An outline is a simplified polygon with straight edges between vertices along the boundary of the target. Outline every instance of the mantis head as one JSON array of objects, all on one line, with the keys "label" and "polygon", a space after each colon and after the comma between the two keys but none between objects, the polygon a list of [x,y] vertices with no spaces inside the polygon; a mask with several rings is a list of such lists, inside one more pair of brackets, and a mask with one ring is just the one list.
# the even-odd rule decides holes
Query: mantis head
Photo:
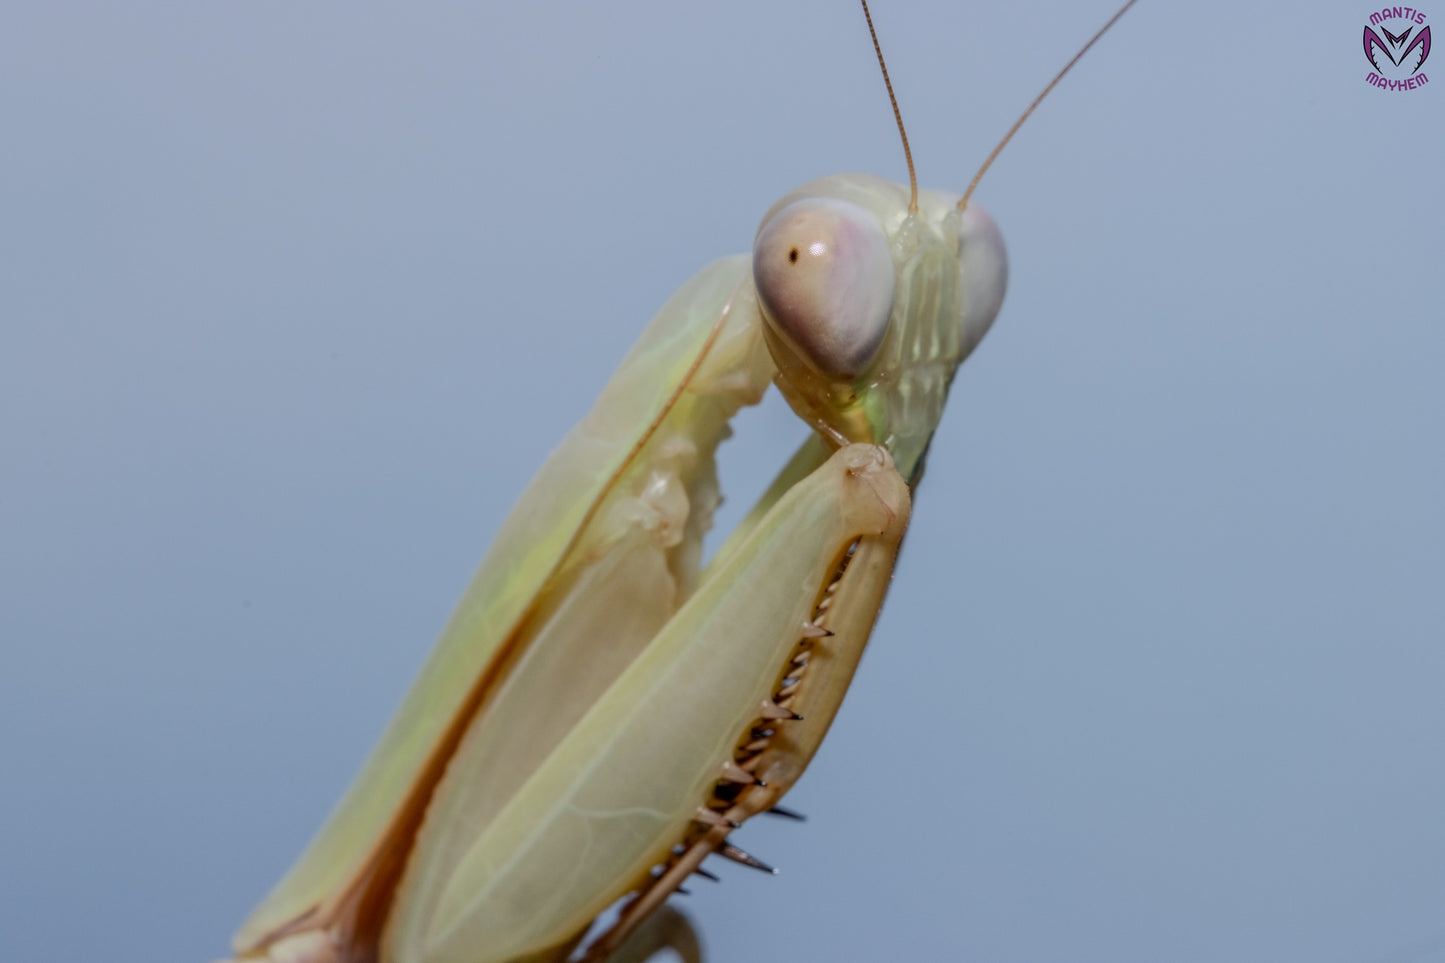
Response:
[{"label": "mantis head", "polygon": [[911,206],[909,188],[874,176],[853,174],[816,180],[783,197],[763,218],[753,249],[753,274],[765,323],[765,338],[779,371],[776,383],[797,413],[835,443],[864,442],[887,446],[905,478],[917,477],[928,442],[937,426],[955,370],[988,331],[1001,306],[1007,281],[1007,261],[1002,238],[992,218],[976,203],[960,209],[957,195],[923,190]]}]

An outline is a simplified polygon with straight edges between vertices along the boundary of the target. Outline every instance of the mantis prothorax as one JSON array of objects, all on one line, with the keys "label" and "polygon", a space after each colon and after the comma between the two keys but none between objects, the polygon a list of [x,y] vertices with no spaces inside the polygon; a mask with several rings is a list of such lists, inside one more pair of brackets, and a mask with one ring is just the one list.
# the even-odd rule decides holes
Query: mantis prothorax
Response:
[{"label": "mantis prothorax", "polygon": [[[706,267],[666,302],[589,412],[551,455],[510,516],[377,749],[312,844],[234,938],[238,958],[290,963],[479,963],[567,959],[600,912],[631,892],[618,923],[586,950],[593,960],[668,944],[693,954],[676,917],[652,912],[712,852],[752,861],[728,841],[730,831],[777,803],[805,770],[839,707],[882,604],[924,459],[957,366],[982,339],[1000,308],[1007,276],[1003,242],[991,218],[968,197],[917,189],[910,155],[908,187],[861,174],[822,178],[786,195],[763,216],[752,254],[723,258]],[[759,401],[772,382],[815,432],[706,567],[701,543],[719,498],[714,455],[736,411]]]}]

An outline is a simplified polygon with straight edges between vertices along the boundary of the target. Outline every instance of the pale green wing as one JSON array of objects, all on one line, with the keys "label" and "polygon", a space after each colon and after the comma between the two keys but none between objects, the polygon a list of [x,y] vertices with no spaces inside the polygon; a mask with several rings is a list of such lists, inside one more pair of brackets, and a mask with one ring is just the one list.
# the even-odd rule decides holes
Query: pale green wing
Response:
[{"label": "pale green wing", "polygon": [[602,392],[591,413],[563,439],[515,506],[384,736],[340,803],[294,866],[242,926],[233,943],[241,953],[265,944],[278,933],[323,922],[328,912],[366,873],[425,777],[446,762],[436,759],[502,649],[615,479],[671,405],[711,344],[736,297],[750,293],[749,257],[742,255],[717,260],[693,277],[661,309]]}]

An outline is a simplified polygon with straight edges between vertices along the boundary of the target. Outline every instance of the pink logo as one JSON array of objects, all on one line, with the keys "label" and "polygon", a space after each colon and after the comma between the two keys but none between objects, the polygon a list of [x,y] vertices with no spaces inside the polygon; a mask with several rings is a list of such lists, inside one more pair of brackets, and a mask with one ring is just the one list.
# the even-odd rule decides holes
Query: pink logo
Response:
[{"label": "pink logo", "polygon": [[1414,90],[1428,83],[1428,76],[1422,71],[1431,49],[1431,31],[1425,13],[1413,7],[1394,6],[1383,8],[1371,14],[1363,32],[1363,45],[1365,56],[1372,69],[1366,75],[1367,82],[1379,89],[1389,91]]}]

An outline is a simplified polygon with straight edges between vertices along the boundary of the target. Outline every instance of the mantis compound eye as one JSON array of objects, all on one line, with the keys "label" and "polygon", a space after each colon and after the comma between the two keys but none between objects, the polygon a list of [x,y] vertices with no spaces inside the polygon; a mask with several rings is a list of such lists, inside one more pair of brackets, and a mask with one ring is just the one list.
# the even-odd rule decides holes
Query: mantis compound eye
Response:
[{"label": "mantis compound eye", "polygon": [[961,322],[965,356],[976,346],[990,328],[1001,307],[1007,284],[1007,256],[1001,235],[994,221],[978,204],[972,203],[963,211],[959,224],[959,261],[961,284]]},{"label": "mantis compound eye", "polygon": [[894,269],[887,238],[875,217],[859,206],[842,200],[816,198],[796,201],[777,211],[759,230],[753,253],[753,274],[765,320],[777,334],[823,374],[833,378],[852,378],[865,371],[879,349],[888,328],[894,293]]}]

